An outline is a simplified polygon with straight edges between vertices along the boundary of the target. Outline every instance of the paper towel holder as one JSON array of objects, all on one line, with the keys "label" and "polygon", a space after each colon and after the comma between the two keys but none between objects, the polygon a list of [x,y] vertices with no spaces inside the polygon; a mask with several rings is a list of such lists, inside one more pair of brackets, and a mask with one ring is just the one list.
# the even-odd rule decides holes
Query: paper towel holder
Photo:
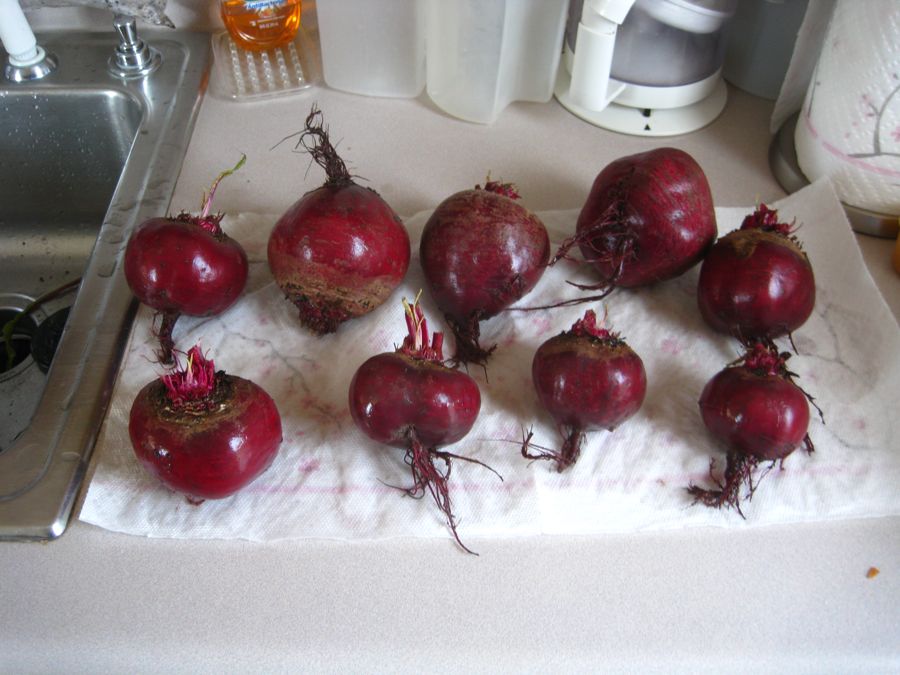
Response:
[{"label": "paper towel holder", "polygon": [[[794,193],[810,183],[799,166],[794,140],[795,129],[799,118],[799,111],[787,119],[775,134],[769,148],[769,164],[774,176],[783,189],[789,193]],[[879,213],[843,203],[844,209],[852,228],[855,232],[878,237],[896,239],[900,230],[897,215]]]}]

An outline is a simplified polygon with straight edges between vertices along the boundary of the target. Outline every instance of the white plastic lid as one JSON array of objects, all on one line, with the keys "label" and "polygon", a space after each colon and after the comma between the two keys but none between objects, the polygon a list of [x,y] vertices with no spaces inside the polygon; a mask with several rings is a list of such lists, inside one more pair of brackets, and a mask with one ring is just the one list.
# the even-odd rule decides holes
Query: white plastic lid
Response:
[{"label": "white plastic lid", "polygon": [[726,20],[735,13],[737,6],[737,0],[637,0],[636,6],[658,21],[687,32],[702,34],[711,33],[720,29]]}]

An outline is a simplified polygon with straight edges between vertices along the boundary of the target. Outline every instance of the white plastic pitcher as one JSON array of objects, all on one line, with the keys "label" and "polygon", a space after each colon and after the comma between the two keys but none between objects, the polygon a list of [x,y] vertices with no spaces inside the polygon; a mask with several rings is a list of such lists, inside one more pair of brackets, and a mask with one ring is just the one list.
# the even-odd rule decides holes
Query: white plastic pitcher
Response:
[{"label": "white plastic pitcher", "polygon": [[492,123],[509,103],[516,100],[546,102],[552,97],[561,51],[568,0],[428,0],[426,49],[427,93],[436,105],[451,115],[473,122]]},{"label": "white plastic pitcher", "polygon": [[317,0],[316,5],[322,54],[324,81],[332,88],[362,95],[394,97],[414,97],[420,94],[425,84],[425,22],[426,0]]}]

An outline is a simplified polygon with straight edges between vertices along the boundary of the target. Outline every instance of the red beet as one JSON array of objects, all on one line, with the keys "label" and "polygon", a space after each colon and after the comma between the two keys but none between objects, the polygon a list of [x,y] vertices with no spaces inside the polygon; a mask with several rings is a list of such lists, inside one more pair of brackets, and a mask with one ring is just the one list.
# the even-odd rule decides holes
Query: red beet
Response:
[{"label": "red beet", "polygon": [[435,210],[425,225],[420,246],[421,263],[430,292],[447,319],[456,340],[454,360],[460,363],[484,364],[495,346],[485,349],[479,345],[480,322],[494,316],[527,294],[536,284],[545,270],[549,257],[549,239],[545,226],[535,215],[515,201],[519,196],[512,185],[488,181],[485,186],[459,192],[445,199]]},{"label": "red beet", "polygon": [[[400,347],[394,352],[381,353],[365,361],[355,373],[349,388],[349,406],[353,420],[366,435],[381,443],[406,450],[405,462],[411,467],[413,485],[404,491],[418,498],[428,490],[445,516],[456,541],[465,549],[458,537],[447,484],[452,458],[481,463],[437,448],[460,441],[471,429],[479,413],[481,399],[477,383],[468,374],[444,366],[442,352],[443,334],[436,332],[429,345],[427,323],[417,301],[411,306],[404,300],[408,333]],[[444,471],[439,470],[434,463],[435,458],[442,460]]]},{"label": "red beet", "polygon": [[639,410],[646,393],[646,376],[642,360],[617,334],[597,325],[595,311],[587,310],[583,318],[575,322],[571,329],[549,339],[538,348],[532,363],[532,378],[541,403],[554,419],[565,441],[559,451],[542,451],[535,453],[529,451],[530,433],[521,451],[526,458],[554,460],[559,472],[577,462],[586,432],[602,429],[613,430]]},{"label": "red beet", "polygon": [[272,464],[282,439],[281,420],[275,404],[267,393],[251,381],[215,370],[213,361],[205,359],[198,346],[189,349],[186,366],[147,384],[137,395],[130,412],[129,433],[136,456],[145,469],[174,491],[185,494],[192,503],[230,496],[255,479]]},{"label": "red beet", "polygon": [[807,433],[810,415],[807,394],[793,382],[793,374],[786,367],[787,353],[779,354],[773,345],[758,342],[753,344],[741,358],[715,375],[705,386],[699,401],[703,421],[710,432],[728,448],[724,482],[713,477],[714,461],[710,465],[710,477],[718,486],[718,490],[707,490],[692,485],[687,489],[696,501],[715,508],[734,507],[740,514],[741,488],[745,483],[748,488],[747,498],[751,498],[757,484],[753,482],[753,474],[758,464],[765,461],[782,461],[802,444],[812,453],[813,445]]},{"label": "red beet", "polygon": [[713,201],[705,174],[695,160],[684,151],[666,147],[617,159],[605,167],[597,176],[577,221],[575,237],[564,244],[556,258],[562,257],[575,243],[579,245],[585,260],[593,265],[601,274],[601,282],[584,288],[609,292],[616,287],[632,287],[646,285],[676,277],[700,261],[714,241],[717,233]]},{"label": "red beet", "polygon": [[156,310],[162,319],[158,334],[160,345],[159,360],[171,364],[174,345],[172,332],[179,315],[210,316],[221,313],[235,302],[245,287],[248,274],[248,260],[243,247],[220,228],[222,214],[210,215],[211,204],[219,182],[242,166],[246,158],[242,158],[234,168],[219,175],[204,200],[201,215],[195,216],[183,212],[176,217],[152,218],[139,225],[130,236],[125,252],[124,269],[126,281],[138,300]]},{"label": "red beet", "polygon": [[408,234],[399,217],[375,191],[356,184],[332,145],[322,122],[322,113],[314,107],[308,117],[299,142],[326,172],[327,180],[323,186],[304,195],[276,223],[268,241],[268,262],[274,278],[286,296],[298,309],[301,323],[317,334],[332,333],[343,321],[364,315],[382,304],[403,280],[411,258]]},{"label": "red beet", "polygon": [[741,227],[718,240],[708,253],[701,266],[697,293],[699,309],[704,319],[714,330],[733,335],[743,341],[775,338],[792,332],[804,324],[811,314],[815,303],[815,281],[811,264],[792,232],[791,225],[779,222],[777,212],[761,204],[755,212],[745,218]]}]

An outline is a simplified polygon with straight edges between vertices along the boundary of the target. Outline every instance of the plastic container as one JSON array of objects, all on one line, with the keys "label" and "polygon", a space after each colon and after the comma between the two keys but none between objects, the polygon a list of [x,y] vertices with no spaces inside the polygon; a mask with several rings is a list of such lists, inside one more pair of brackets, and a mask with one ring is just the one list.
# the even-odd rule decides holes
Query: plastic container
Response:
[{"label": "plastic container", "polygon": [[451,115],[473,122],[492,123],[509,103],[519,100],[545,102],[552,97],[562,45],[568,0],[429,0],[427,39],[427,92],[436,105]]},{"label": "plastic container", "polygon": [[286,45],[294,39],[300,24],[302,8],[301,0],[220,0],[220,12],[226,28],[236,45],[243,49],[254,51],[259,51],[277,48]]},{"label": "plastic container", "polygon": [[317,10],[324,81],[332,88],[363,95],[392,97],[415,97],[421,93],[425,84],[425,20],[426,0],[317,0]]}]

